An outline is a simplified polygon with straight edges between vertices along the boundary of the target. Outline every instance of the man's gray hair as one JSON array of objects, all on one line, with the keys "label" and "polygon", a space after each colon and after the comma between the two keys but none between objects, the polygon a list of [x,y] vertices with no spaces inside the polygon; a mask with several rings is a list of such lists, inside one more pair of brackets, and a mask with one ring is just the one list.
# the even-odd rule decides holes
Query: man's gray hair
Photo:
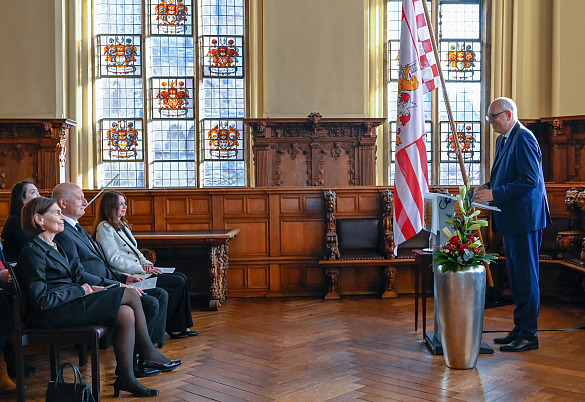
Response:
[{"label": "man's gray hair", "polygon": [[499,102],[503,110],[507,111],[511,111],[514,119],[516,122],[518,119],[517,107],[515,103],[512,99],[505,97],[501,97],[496,99],[495,98],[494,102]]}]

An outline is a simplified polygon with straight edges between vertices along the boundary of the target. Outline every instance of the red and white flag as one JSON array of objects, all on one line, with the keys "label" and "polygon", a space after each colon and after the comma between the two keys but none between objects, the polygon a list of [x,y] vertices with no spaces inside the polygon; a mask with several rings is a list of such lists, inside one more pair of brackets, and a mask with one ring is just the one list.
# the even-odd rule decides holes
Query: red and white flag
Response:
[{"label": "red and white flag", "polygon": [[428,167],[425,140],[426,140],[423,95],[437,88],[439,84],[439,73],[425,16],[422,0],[402,0],[402,11],[401,39],[399,54],[399,72],[396,144],[394,191],[394,253],[399,245],[417,234],[423,228],[423,195],[428,192]]}]

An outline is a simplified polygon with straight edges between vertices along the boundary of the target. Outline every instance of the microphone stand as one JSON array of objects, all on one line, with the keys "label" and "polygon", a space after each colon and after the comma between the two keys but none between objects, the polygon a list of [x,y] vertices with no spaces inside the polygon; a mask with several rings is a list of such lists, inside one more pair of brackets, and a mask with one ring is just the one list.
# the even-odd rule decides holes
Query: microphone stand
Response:
[{"label": "microphone stand", "polygon": [[120,174],[118,174],[110,180],[92,199],[88,202],[85,208],[86,208],[104,191],[114,180],[118,178]]}]

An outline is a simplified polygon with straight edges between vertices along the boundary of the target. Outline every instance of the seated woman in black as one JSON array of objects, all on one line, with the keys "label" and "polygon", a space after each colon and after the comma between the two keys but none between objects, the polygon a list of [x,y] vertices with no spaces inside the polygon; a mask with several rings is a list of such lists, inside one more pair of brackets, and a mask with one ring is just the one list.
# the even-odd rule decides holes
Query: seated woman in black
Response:
[{"label": "seated woman in black", "polygon": [[157,286],[167,291],[169,296],[167,313],[166,330],[172,339],[185,338],[199,333],[188,329],[193,325],[188,282],[187,278],[184,274],[176,272],[169,274],[164,274],[149,261],[144,256],[139,250],[135,239],[125,218],[127,208],[124,194],[117,191],[106,191],[101,198],[95,223],[95,239],[101,245],[108,263],[114,270],[128,275],[143,274],[150,274],[157,275]]},{"label": "seated woman in black", "polygon": [[4,225],[2,233],[5,260],[9,262],[16,262],[23,247],[30,241],[29,237],[23,232],[21,224],[21,212],[23,207],[29,200],[40,196],[37,187],[31,181],[22,181],[17,183],[12,187],[9,210],[9,216]]},{"label": "seated woman in black", "polygon": [[158,390],[146,388],[135,378],[133,368],[134,345],[136,341],[144,366],[168,371],[181,364],[181,360],[169,360],[156,349],[150,340],[138,292],[132,288],[116,287],[101,291],[102,287],[85,283],[83,267],[78,264],[70,263],[59,245],[54,240],[55,235],[64,229],[64,218],[59,207],[54,199],[39,197],[28,202],[24,207],[22,213],[23,230],[31,237],[31,241],[24,247],[19,258],[16,273],[27,292],[27,298],[31,307],[29,321],[42,328],[85,325],[100,323],[114,326],[115,331],[113,344],[118,367],[117,371],[118,377],[114,384],[114,396],[119,396],[120,390],[126,390],[137,396],[155,396],[159,394]]}]

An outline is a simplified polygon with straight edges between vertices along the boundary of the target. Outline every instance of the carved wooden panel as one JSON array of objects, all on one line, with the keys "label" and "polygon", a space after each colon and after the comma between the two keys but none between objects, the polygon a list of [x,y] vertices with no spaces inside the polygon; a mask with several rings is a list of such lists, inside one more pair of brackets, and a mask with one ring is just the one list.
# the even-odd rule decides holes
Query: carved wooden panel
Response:
[{"label": "carved wooden panel", "polygon": [[578,182],[585,182],[585,115],[579,116],[567,116],[543,118],[535,121],[531,121],[526,124],[534,133],[538,140],[542,150],[543,156],[543,172],[547,182],[561,183]]},{"label": "carved wooden panel", "polygon": [[52,189],[60,182],[69,180],[69,166],[67,162],[69,134],[70,127],[75,126],[76,122],[66,119],[0,119],[0,189],[9,189],[17,182],[28,179],[34,181],[40,189]]},{"label": "carved wooden panel", "polygon": [[256,186],[280,187],[299,186],[344,186],[375,185],[376,145],[376,127],[383,123],[385,119],[358,118],[354,119],[325,119],[318,113],[311,113],[308,119],[243,119],[251,129],[254,142],[253,149],[255,165],[255,174]]}]

